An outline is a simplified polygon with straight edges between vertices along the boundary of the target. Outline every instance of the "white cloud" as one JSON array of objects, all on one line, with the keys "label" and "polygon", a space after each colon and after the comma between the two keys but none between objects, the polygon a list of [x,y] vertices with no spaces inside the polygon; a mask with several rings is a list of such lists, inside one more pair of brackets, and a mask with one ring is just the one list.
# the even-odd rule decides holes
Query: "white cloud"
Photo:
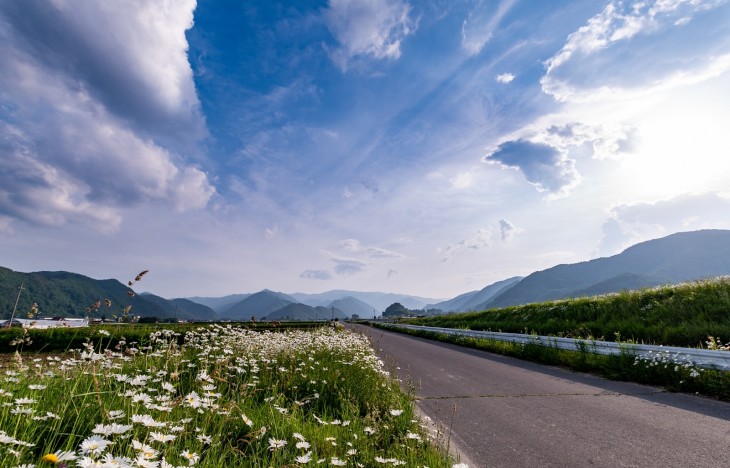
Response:
[{"label": "white cloud", "polygon": [[504,17],[510,10],[515,3],[515,0],[502,0],[496,7],[496,11],[491,8],[492,2],[487,3],[480,0],[474,9],[464,21],[462,25],[462,47],[471,55],[477,55],[492,38],[495,31]]},{"label": "white cloud", "polygon": [[328,270],[305,270],[300,274],[300,278],[305,279],[328,280],[332,279],[332,275]]},{"label": "white cloud", "polygon": [[361,253],[370,258],[395,258],[397,259],[404,258],[403,254],[390,250],[373,246],[363,246],[357,239],[345,239],[339,242],[340,247],[345,250],[354,253]]},{"label": "white cloud", "polygon": [[344,249],[351,252],[358,252],[362,250],[361,244],[358,240],[354,239],[345,239],[339,242],[339,246]]},{"label": "white cloud", "polygon": [[500,165],[504,167],[519,169],[529,183],[535,186],[538,191],[548,193],[548,198],[558,198],[566,195],[581,182],[581,177],[575,168],[575,161],[567,157],[567,152],[543,143],[538,143],[522,139],[504,142],[493,151],[484,157],[485,162]]},{"label": "white cloud", "polygon": [[[105,3],[57,1],[53,3],[30,1],[0,5],[0,56],[5,57],[0,73],[0,139],[5,157],[0,161],[1,173],[8,174],[0,209],[5,214],[32,223],[60,225],[68,221],[86,223],[104,231],[114,231],[121,221],[120,208],[150,201],[160,201],[179,211],[204,207],[215,193],[205,173],[196,166],[184,162],[177,151],[193,154],[206,131],[187,58],[185,30],[192,26],[193,1],[160,3],[138,1],[120,8]],[[32,168],[35,175],[30,177],[19,176]]]},{"label": "white cloud", "polygon": [[473,183],[473,174],[469,171],[458,174],[450,180],[451,187],[457,189],[462,189],[470,187]]},{"label": "white cloud", "polygon": [[505,219],[500,219],[499,221],[501,240],[504,242],[508,242],[515,236],[523,231],[523,229],[517,227],[511,222]]},{"label": "white cloud", "polygon": [[490,247],[492,242],[493,234],[490,228],[481,228],[472,236],[461,240],[444,248],[437,249],[437,252],[442,256],[442,260],[445,262],[449,260],[455,255],[465,250],[477,250]]},{"label": "white cloud", "polygon": [[341,71],[346,72],[351,61],[360,57],[379,59],[396,59],[400,57],[401,42],[416,30],[416,24],[410,16],[411,5],[401,0],[329,0],[328,7],[323,13],[327,27],[339,44],[339,48],[327,49],[331,59]]},{"label": "white cloud", "polygon": [[598,125],[590,125],[574,122],[561,125],[553,125],[535,135],[532,139],[549,145],[562,151],[569,151],[571,147],[578,147],[587,143],[591,145],[593,159],[617,159],[630,153],[635,149],[639,138],[638,129],[631,125],[612,122]]},{"label": "white cloud", "polygon": [[335,264],[334,270],[336,274],[341,275],[349,275],[357,273],[363,270],[367,265],[367,263],[354,259],[336,258],[331,259]]},{"label": "white cloud", "polygon": [[[657,0],[637,2],[610,2],[603,10],[570,36],[560,51],[546,62],[547,71],[541,81],[543,90],[560,101],[587,101],[619,99],[644,94],[653,90],[664,89],[698,82],[717,76],[730,68],[730,44],[727,39],[727,25],[728,3],[724,1]],[[700,17],[701,21],[689,21]]]},{"label": "white cloud", "polygon": [[603,236],[598,247],[598,254],[602,256],[613,255],[634,244],[678,232],[712,228],[719,229],[730,229],[730,221],[724,214],[730,212],[730,194],[718,193],[706,193],[702,194],[686,194],[669,199],[652,202],[639,202],[617,205],[610,210],[609,217],[603,225]]},{"label": "white cloud", "polygon": [[515,79],[516,77],[514,74],[510,73],[502,73],[504,74],[500,74],[495,77],[495,80],[500,83],[505,84],[509,83]]}]

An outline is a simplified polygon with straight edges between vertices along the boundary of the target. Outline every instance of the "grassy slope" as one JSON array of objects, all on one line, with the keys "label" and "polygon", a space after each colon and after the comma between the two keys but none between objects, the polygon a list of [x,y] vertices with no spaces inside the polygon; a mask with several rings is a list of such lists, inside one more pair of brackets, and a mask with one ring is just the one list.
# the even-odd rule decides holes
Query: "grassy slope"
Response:
[{"label": "grassy slope", "polygon": [[721,277],[691,283],[610,294],[602,296],[554,301],[515,306],[472,313],[446,315],[412,320],[407,322],[420,325],[497,331],[613,340],[618,336],[623,340],[632,340],[645,343],[692,347],[701,346],[709,336],[730,338],[730,277]]}]

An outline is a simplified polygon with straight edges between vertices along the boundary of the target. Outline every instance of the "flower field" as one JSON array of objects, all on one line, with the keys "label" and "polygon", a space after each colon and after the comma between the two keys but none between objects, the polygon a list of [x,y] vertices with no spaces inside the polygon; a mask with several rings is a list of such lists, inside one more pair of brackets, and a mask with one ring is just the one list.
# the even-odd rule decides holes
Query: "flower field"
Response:
[{"label": "flower field", "polygon": [[451,467],[451,461],[415,419],[411,399],[387,373],[364,337],[347,331],[322,328],[313,331],[255,332],[238,327],[213,325],[188,331],[182,336],[169,328],[153,332],[143,345],[110,338],[103,329],[81,349],[62,355],[17,354],[2,365],[0,384],[0,467],[64,466],[95,467],[221,467],[372,466]]}]

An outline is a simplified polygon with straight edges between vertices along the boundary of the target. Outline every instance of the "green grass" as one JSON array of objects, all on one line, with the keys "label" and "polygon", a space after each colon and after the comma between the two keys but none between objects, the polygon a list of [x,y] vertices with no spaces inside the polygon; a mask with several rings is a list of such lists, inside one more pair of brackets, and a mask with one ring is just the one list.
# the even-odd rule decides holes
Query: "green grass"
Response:
[{"label": "green grass", "polygon": [[487,310],[480,312],[444,315],[403,321],[414,324],[439,327],[497,331],[607,340],[612,341],[618,336],[622,339],[641,343],[691,347],[703,346],[708,336],[730,338],[730,278],[722,277],[678,285],[623,292],[596,297],[569,299]]},{"label": "green grass", "polygon": [[[396,380],[388,376],[366,339],[351,332],[322,328],[314,330],[287,330],[277,333],[246,330],[238,326],[213,326],[189,328],[182,333],[166,328],[157,329],[135,345],[99,333],[99,328],[80,350],[54,355],[21,352],[3,366],[3,379],[0,383],[0,466],[40,465],[42,457],[55,453],[57,464],[91,466],[92,461],[113,460],[116,466],[146,466],[144,457],[163,466],[187,466],[191,460],[201,467],[315,466],[322,460],[325,466],[377,466],[383,461],[390,465],[442,467],[452,466],[449,458],[428,435],[414,415],[413,397],[402,392]],[[76,457],[76,461],[63,461],[64,456]]]}]

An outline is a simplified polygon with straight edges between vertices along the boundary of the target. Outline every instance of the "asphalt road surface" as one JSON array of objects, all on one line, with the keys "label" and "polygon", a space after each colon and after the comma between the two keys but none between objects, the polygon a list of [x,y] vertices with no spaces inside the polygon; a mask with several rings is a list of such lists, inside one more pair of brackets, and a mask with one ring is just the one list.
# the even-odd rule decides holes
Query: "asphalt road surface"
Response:
[{"label": "asphalt road surface", "polygon": [[406,386],[414,385],[419,409],[443,430],[444,438],[470,467],[730,467],[730,404],[692,395],[669,393],[657,388],[637,384],[609,381],[593,376],[405,335],[357,325],[348,326],[371,337],[374,347],[389,368],[393,370]]}]

